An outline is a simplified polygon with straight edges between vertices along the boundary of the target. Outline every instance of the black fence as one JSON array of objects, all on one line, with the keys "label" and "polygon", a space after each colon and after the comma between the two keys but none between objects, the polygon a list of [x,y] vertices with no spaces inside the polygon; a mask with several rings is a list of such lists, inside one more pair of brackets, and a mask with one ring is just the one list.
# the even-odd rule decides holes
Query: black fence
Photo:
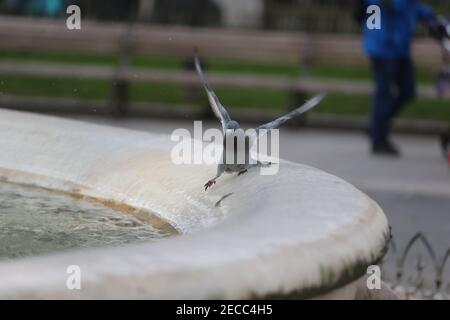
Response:
[{"label": "black fence", "polygon": [[391,241],[389,250],[381,264],[382,274],[382,279],[389,284],[396,291],[401,291],[408,297],[423,299],[450,299],[450,247],[442,252],[437,252],[424,234],[418,232],[400,249],[394,238]]}]

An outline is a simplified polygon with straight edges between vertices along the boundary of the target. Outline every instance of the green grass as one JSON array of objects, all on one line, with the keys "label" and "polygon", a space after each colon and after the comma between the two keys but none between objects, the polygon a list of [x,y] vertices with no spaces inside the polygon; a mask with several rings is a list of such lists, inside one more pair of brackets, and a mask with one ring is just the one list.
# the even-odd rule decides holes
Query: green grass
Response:
[{"label": "green grass", "polygon": [[[291,63],[273,62],[275,63],[266,63],[254,61],[241,61],[226,59],[211,59],[205,62],[209,71],[224,73],[245,73],[259,75],[267,75],[296,77],[300,74],[300,69],[298,65]],[[0,53],[0,60],[36,61],[40,62],[78,64],[88,64],[117,65],[118,59],[115,55],[106,54],[70,53],[44,52],[4,51]],[[310,72],[312,77],[321,78],[356,80],[371,80],[371,71],[369,66],[360,66],[323,64],[314,66]],[[132,65],[136,67],[145,68],[173,70],[182,70],[184,61],[181,58],[161,56],[146,56],[138,55],[133,58]],[[419,83],[432,83],[435,70],[423,69],[417,70],[417,78]]]},{"label": "green grass", "polygon": [[[346,115],[357,115],[361,116],[366,115],[370,110],[372,104],[371,97],[367,95],[330,94],[327,98],[323,100],[319,107],[315,108],[312,112],[321,113],[326,113]],[[419,119],[445,121],[450,121],[450,109],[449,102],[443,100],[423,98],[419,98],[405,107],[400,116],[407,119]]]},{"label": "green grass", "polygon": [[[2,76],[0,78],[0,94],[34,96],[69,97],[80,99],[90,99],[101,100],[108,99],[111,95],[112,83],[108,81],[87,79],[76,79],[12,76]],[[275,90],[244,89],[216,87],[216,91],[224,105],[249,107],[264,109],[285,109],[292,103],[287,92]],[[131,101],[154,102],[174,104],[193,103],[206,103],[204,93],[199,91],[193,100],[191,91],[183,86],[174,84],[133,82],[130,86]],[[276,75],[292,77],[297,77],[299,70],[297,66],[287,63],[275,63],[247,62],[222,59],[207,60],[208,71],[231,73],[247,73],[261,75]],[[112,55],[81,54],[75,53],[53,53],[47,52],[35,53],[2,51],[0,55],[0,60],[38,61],[55,63],[116,65],[118,60]],[[330,94],[314,112],[353,115],[366,115],[370,108],[371,100],[369,96],[337,94]],[[446,121],[450,120],[450,108],[447,101],[421,98],[409,106],[401,116],[408,118],[442,120]],[[370,80],[371,76],[369,67],[326,65],[321,65],[311,69],[311,75],[316,78],[356,80]],[[141,56],[136,56],[133,61],[133,65],[137,67],[176,70],[182,69],[183,61],[175,57]],[[418,77],[420,82],[428,83],[432,81],[433,70],[420,70]]]},{"label": "green grass", "polygon": [[152,83],[144,83],[141,82],[137,83],[132,83],[130,87],[130,94],[131,100],[135,101],[144,102],[154,102],[172,104],[181,104],[187,99],[184,99],[184,92],[183,87],[179,86],[179,85],[159,83],[158,84]]},{"label": "green grass", "polygon": [[[0,94],[11,95],[36,96],[65,97],[71,97],[81,99],[105,99],[109,97],[112,89],[112,83],[101,80],[89,80],[57,78],[33,77],[10,76],[2,76],[0,82]],[[244,90],[218,87],[216,91],[224,104],[235,106],[244,106],[260,108],[280,108],[287,105],[288,97],[285,93],[273,90],[266,90],[262,91],[254,89],[250,90]],[[130,96],[133,101],[146,102],[155,102],[175,104],[183,104],[190,98],[187,89],[180,85],[173,84],[136,82],[130,85]],[[199,97],[192,102],[206,102],[206,97],[203,91],[199,90],[197,95]]]},{"label": "green grass", "polygon": [[72,97],[82,99],[100,99],[104,98],[109,94],[111,85],[105,81],[101,81],[88,79],[76,79],[33,77],[9,76],[0,76],[0,94],[34,96],[67,97]]},{"label": "green grass", "polygon": [[0,60],[36,61],[42,62],[55,63],[85,64],[96,64],[113,65],[117,63],[118,59],[114,55],[98,54],[73,53],[43,52],[15,51],[0,51]]},{"label": "green grass", "polygon": [[[371,70],[369,66],[334,65],[317,65],[311,72],[311,76],[318,78],[340,79],[351,80],[358,80],[371,81],[372,77]],[[417,75],[416,73],[418,83],[427,84],[431,84],[434,80],[435,74],[438,70],[423,69],[423,68],[416,71]]]},{"label": "green grass", "polygon": [[[207,103],[206,96],[202,90],[189,94],[188,89],[180,85],[168,84],[164,84],[132,83],[130,90],[131,99],[136,101],[145,102],[154,102],[167,103],[182,104],[187,102],[201,104]],[[282,92],[273,90],[264,90],[248,89],[244,90],[240,89],[219,87],[215,89],[216,93],[220,98],[222,103],[227,106],[248,107],[266,109],[273,109],[282,108],[286,106],[288,102],[288,95]]]},{"label": "green grass", "polygon": [[[111,82],[98,80],[58,79],[9,76],[3,76],[0,81],[0,94],[32,96],[71,97],[79,99],[88,99],[101,100],[110,97],[112,86]],[[263,109],[284,109],[291,104],[288,93],[274,90],[247,90],[218,87],[216,91],[224,105],[229,106],[258,108]],[[174,104],[182,104],[189,99],[187,89],[179,85],[144,83],[131,83],[130,90],[131,101],[152,102]],[[332,93],[312,112],[346,115],[366,115],[370,108],[371,102],[370,96],[338,94]],[[447,101],[420,98],[410,105],[401,116],[409,118],[450,121],[450,108]],[[202,91],[198,91],[198,98],[193,103],[206,103],[205,97]]]}]

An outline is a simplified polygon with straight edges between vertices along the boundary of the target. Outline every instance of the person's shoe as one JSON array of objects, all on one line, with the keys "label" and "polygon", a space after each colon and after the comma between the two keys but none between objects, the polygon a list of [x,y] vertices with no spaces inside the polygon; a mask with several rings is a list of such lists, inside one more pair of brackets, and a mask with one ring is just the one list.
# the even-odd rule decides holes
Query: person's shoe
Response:
[{"label": "person's shoe", "polygon": [[384,142],[375,144],[372,145],[372,152],[374,155],[387,156],[399,157],[400,156],[400,152],[399,151],[393,144],[388,141]]}]

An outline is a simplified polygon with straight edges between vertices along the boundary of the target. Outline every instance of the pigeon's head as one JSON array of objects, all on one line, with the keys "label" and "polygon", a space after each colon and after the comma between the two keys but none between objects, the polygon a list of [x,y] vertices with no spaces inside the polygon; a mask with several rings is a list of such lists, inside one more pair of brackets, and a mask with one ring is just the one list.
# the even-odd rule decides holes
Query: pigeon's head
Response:
[{"label": "pigeon's head", "polygon": [[227,125],[227,129],[230,129],[235,130],[240,128],[240,126],[238,122],[233,120],[232,120],[228,122]]}]

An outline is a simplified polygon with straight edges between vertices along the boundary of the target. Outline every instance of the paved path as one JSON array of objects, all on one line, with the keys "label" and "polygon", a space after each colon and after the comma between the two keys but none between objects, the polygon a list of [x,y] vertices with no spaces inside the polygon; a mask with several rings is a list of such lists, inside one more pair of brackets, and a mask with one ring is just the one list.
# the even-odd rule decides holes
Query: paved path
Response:
[{"label": "paved path", "polygon": [[[416,232],[421,231],[429,238],[438,255],[442,255],[450,245],[450,170],[440,151],[437,138],[431,137],[401,135],[394,137],[404,153],[402,159],[394,159],[374,157],[369,154],[365,135],[352,132],[323,131],[283,127],[280,133],[280,152],[281,158],[310,165],[341,177],[352,183],[367,193],[379,203],[386,213],[392,226],[394,238],[401,249]],[[140,130],[161,133],[170,133],[177,128],[193,129],[193,123],[188,121],[168,121],[145,119],[131,119],[117,120],[105,118],[84,117],[76,116],[77,119]],[[204,127],[217,126],[215,122],[204,123]]]}]

